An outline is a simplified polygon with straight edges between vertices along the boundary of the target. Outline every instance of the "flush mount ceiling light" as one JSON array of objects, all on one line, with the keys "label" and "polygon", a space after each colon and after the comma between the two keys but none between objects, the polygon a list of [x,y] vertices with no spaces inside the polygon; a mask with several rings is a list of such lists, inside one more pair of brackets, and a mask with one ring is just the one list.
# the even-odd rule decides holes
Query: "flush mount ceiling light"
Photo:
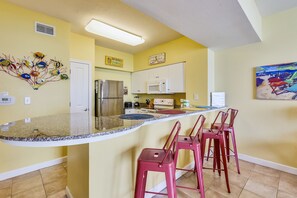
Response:
[{"label": "flush mount ceiling light", "polygon": [[87,25],[85,28],[88,32],[92,33],[111,39],[124,43],[134,46],[141,44],[145,42],[146,41],[139,36],[129,33],[125,31],[109,25],[99,21],[92,19]]}]

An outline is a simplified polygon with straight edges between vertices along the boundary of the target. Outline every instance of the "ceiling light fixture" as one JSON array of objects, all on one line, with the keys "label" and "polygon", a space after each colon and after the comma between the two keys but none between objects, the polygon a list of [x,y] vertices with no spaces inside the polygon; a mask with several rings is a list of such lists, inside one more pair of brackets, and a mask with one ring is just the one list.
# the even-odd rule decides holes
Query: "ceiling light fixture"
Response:
[{"label": "ceiling light fixture", "polygon": [[88,32],[92,33],[111,39],[124,43],[134,46],[144,43],[145,41],[142,37],[129,33],[125,31],[109,25],[99,21],[92,19],[87,25],[85,28]]}]

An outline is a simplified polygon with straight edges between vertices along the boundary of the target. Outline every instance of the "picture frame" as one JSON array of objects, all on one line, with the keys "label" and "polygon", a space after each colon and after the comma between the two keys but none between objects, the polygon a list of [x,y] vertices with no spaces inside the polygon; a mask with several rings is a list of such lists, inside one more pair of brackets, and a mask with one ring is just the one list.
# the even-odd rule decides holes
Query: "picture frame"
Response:
[{"label": "picture frame", "polygon": [[110,56],[105,56],[105,65],[107,65],[119,67],[123,67],[124,62],[123,59],[118,58]]},{"label": "picture frame", "polygon": [[267,65],[256,67],[256,99],[281,100],[297,100],[297,62],[290,62],[292,63],[287,63],[271,65]]},{"label": "picture frame", "polygon": [[164,52],[161,53],[153,55],[152,54],[149,58],[149,65],[153,65],[163,63],[165,63],[166,59],[166,53]]}]

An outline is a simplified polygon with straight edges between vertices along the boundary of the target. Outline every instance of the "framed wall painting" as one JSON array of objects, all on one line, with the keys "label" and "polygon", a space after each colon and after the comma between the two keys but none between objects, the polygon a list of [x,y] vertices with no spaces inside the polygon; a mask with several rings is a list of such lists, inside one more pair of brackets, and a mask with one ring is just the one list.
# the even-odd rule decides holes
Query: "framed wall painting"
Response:
[{"label": "framed wall painting", "polygon": [[297,62],[292,62],[290,63],[279,64],[273,65],[268,65],[256,67],[256,95],[257,99],[264,99],[279,100],[277,99],[286,100],[297,100]]}]

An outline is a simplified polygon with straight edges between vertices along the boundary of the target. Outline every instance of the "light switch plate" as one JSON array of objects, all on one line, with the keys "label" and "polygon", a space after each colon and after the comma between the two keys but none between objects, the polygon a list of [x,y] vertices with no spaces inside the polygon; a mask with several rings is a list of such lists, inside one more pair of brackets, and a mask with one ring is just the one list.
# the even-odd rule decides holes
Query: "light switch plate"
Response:
[{"label": "light switch plate", "polygon": [[24,104],[27,105],[31,104],[31,98],[29,97],[25,97],[24,100]]}]

